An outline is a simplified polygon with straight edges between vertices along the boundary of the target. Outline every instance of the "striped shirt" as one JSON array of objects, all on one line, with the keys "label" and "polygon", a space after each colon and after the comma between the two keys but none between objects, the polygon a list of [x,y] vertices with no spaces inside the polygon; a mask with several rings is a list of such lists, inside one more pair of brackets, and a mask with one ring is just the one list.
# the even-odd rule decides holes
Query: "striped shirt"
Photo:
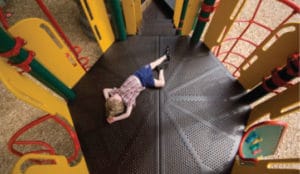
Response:
[{"label": "striped shirt", "polygon": [[136,76],[132,75],[130,76],[129,76],[121,86],[120,88],[114,88],[108,93],[112,96],[116,94],[119,94],[123,101],[126,106],[135,106],[135,102],[137,97],[140,93],[142,91],[146,88],[144,87],[143,87],[140,81]]}]

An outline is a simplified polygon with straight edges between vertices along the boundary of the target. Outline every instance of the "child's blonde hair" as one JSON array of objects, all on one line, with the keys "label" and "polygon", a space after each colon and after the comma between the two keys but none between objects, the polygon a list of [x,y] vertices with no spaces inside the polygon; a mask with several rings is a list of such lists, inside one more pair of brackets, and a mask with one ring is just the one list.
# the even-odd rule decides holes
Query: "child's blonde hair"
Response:
[{"label": "child's blonde hair", "polygon": [[111,98],[107,99],[105,106],[106,106],[106,113],[107,117],[112,116],[116,116],[124,112],[125,108],[124,103],[121,101],[116,99],[112,99]]}]

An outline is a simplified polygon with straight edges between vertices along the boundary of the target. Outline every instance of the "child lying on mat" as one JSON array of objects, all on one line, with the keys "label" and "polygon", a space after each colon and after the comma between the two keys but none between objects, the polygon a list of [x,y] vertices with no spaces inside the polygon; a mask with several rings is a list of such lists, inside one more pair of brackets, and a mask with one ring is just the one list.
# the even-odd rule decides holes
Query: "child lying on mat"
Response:
[{"label": "child lying on mat", "polygon": [[[103,89],[103,93],[106,100],[106,105],[107,121],[110,125],[114,122],[125,119],[129,117],[135,104],[136,99],[140,92],[147,88],[160,88],[165,86],[164,69],[168,64],[170,60],[169,48],[167,47],[165,51],[165,54],[156,60],[144,66],[138,70],[133,74],[129,76],[121,86],[120,88],[107,88]],[[158,70],[159,74],[157,79],[153,77],[152,69]]]}]

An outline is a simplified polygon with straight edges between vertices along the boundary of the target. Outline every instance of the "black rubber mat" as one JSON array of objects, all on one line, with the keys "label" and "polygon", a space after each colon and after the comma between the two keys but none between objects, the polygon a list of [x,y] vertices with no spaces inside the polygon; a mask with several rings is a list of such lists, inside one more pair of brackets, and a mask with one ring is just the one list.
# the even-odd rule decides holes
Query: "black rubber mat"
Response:
[{"label": "black rubber mat", "polygon": [[173,13],[165,3],[159,0],[157,0],[152,3],[147,8],[143,14],[143,20],[142,25],[139,30],[139,34],[141,35],[148,36],[169,36],[173,35],[174,36],[176,32],[176,30],[173,26],[172,19]]},{"label": "black rubber mat", "polygon": [[[235,96],[244,92],[243,88],[238,84],[218,61],[211,55],[206,47],[202,45],[191,47],[188,38],[182,37],[167,37],[138,36],[129,37],[127,41],[115,43],[100,59],[74,89],[77,94],[77,98],[74,102],[69,104],[72,115],[85,157],[91,174],[130,174],[156,174],[229,173],[232,164],[238,147],[248,113],[250,107],[234,100]],[[119,87],[125,79],[139,67],[152,61],[162,54],[166,45],[170,45],[172,57],[171,63],[166,71],[166,86],[160,90],[150,89],[144,90],[137,99],[137,104],[132,114],[128,119],[109,125],[105,120],[104,98],[101,90],[106,87]]]},{"label": "black rubber mat", "polygon": [[172,9],[174,10],[175,6],[175,0],[164,0],[167,5]]},{"label": "black rubber mat", "polygon": [[174,54],[177,61],[173,61],[174,64],[170,67],[171,71],[167,71],[167,85],[160,93],[160,153],[161,151],[160,165],[162,173],[230,173],[231,165],[237,150],[244,125],[250,107],[234,100],[235,96],[243,93],[243,89],[232,77],[218,60],[212,56],[204,46],[189,48],[189,42],[187,38],[182,38],[178,40],[174,38],[161,38],[160,47],[163,48],[168,44],[175,50]]}]

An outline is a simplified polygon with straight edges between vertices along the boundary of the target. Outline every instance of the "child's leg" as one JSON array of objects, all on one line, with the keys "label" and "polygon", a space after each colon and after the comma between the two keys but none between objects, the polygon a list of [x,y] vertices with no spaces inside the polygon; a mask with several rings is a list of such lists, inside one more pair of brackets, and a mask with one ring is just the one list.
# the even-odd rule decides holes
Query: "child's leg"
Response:
[{"label": "child's leg", "polygon": [[154,69],[168,58],[166,57],[168,56],[164,55],[154,61],[150,63],[150,66],[152,70]]},{"label": "child's leg", "polygon": [[159,72],[159,79],[154,79],[154,86],[158,88],[160,87],[164,87],[165,85],[164,71],[162,68]]}]

